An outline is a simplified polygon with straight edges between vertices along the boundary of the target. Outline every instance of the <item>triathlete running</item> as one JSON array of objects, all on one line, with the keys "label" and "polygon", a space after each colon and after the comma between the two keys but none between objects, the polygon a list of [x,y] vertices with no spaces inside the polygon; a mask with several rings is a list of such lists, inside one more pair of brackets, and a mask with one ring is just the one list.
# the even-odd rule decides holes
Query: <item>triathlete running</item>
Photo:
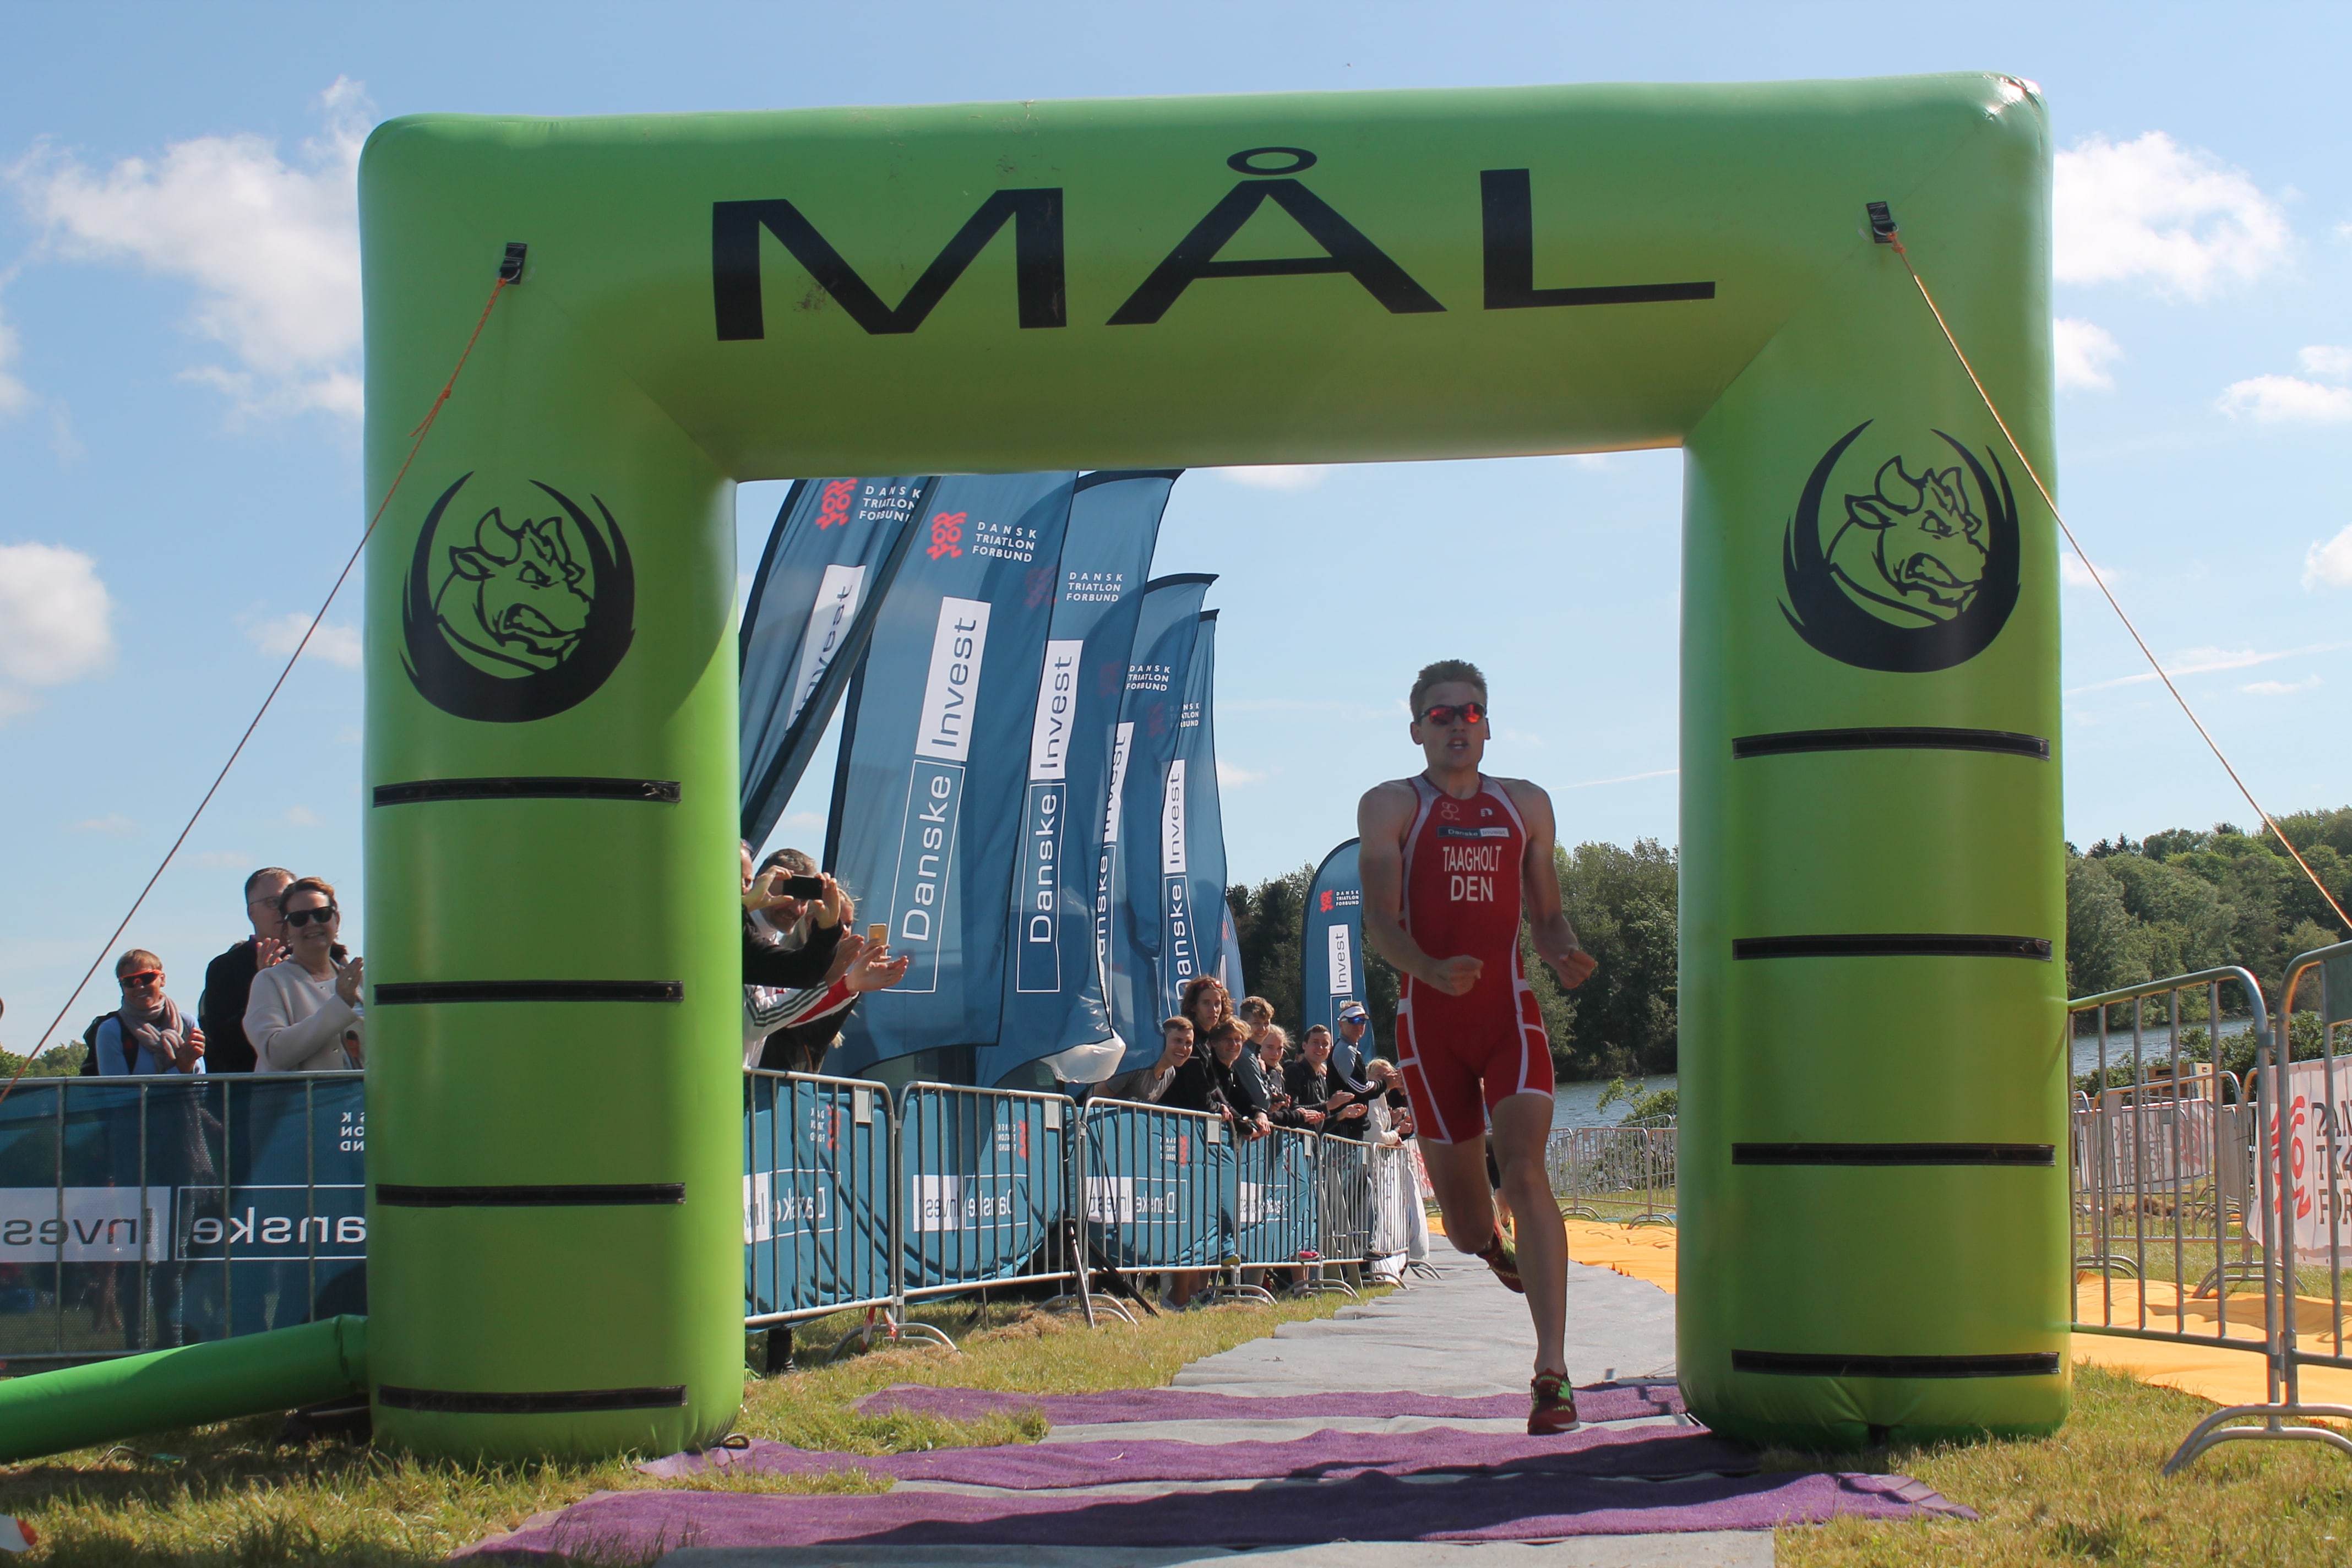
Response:
[{"label": "triathlete running", "polygon": [[[1485,677],[1466,661],[1443,660],[1423,668],[1411,692],[1412,736],[1428,760],[1421,775],[1376,785],[1359,805],[1365,940],[1405,976],[1396,1018],[1397,1056],[1448,1238],[1486,1263],[1507,1288],[1525,1293],[1538,1339],[1529,1434],[1567,1432],[1578,1425],[1563,1353],[1567,1247],[1543,1160],[1554,1108],[1549,1041],[1534,994],[1519,964],[1518,933],[1524,910],[1536,953],[1572,989],[1595,969],[1567,921],[1553,863],[1554,817],[1548,795],[1529,781],[1485,776],[1479,768],[1489,734]],[[1516,1250],[1500,1231],[1486,1173],[1486,1139],[1490,1121],[1500,1190],[1516,1217]]]}]

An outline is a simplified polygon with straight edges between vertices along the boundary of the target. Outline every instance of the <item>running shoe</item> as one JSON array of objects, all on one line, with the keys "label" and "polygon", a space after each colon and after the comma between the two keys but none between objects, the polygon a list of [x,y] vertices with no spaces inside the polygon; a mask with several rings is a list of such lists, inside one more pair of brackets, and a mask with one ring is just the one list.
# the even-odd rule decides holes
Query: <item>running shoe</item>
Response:
[{"label": "running shoe", "polygon": [[1546,1436],[1565,1434],[1577,1430],[1580,1425],[1572,1389],[1562,1373],[1543,1372],[1538,1374],[1531,1382],[1532,1402],[1527,1429],[1529,1436]]},{"label": "running shoe", "polygon": [[1514,1293],[1525,1294],[1525,1289],[1515,1251],[1506,1240],[1498,1227],[1488,1247],[1473,1254],[1487,1265],[1503,1285]]}]

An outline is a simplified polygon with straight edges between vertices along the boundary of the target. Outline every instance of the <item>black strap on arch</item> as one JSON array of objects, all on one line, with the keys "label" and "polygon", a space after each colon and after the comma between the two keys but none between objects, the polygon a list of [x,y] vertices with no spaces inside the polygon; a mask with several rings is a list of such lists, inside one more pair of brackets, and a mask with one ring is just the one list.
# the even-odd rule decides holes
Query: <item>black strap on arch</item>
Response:
[{"label": "black strap on arch", "polygon": [[2036,1143],[1970,1142],[1735,1142],[1732,1146],[1734,1165],[1881,1167],[1952,1166],[2047,1168],[2054,1166],[2054,1145]]},{"label": "black strap on arch", "polygon": [[371,795],[375,806],[472,800],[590,800],[677,804],[682,799],[682,784],[677,781],[576,776],[515,776],[421,780],[375,785]]},{"label": "black strap on arch", "polygon": [[1916,956],[1933,957],[2007,957],[2051,962],[2053,945],[2050,939],[2021,936],[1954,933],[1824,933],[1801,935],[1735,939],[1732,944],[1734,960],[1811,958]]},{"label": "black strap on arch", "polygon": [[377,1403],[392,1408],[428,1413],[465,1415],[559,1415],[683,1407],[688,1402],[685,1385],[583,1390],[514,1392],[451,1391],[383,1384],[376,1389]]},{"label": "black strap on arch", "polygon": [[1733,1350],[1730,1355],[1734,1372],[1800,1376],[1939,1379],[2053,1375],[2059,1371],[2059,1355],[2054,1352],[1958,1355],[1823,1354]]},{"label": "black strap on arch", "polygon": [[1782,731],[1736,737],[1732,742],[1734,759],[1860,750],[1953,750],[1999,753],[2047,761],[2051,752],[2047,738],[2027,733],[1992,730],[1922,726],[1878,726]]}]

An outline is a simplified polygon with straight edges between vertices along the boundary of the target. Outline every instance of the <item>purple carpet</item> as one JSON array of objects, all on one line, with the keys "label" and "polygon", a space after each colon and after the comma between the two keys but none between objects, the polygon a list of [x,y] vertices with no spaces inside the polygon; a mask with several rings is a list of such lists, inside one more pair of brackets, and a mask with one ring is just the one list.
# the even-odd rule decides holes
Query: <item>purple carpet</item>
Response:
[{"label": "purple carpet", "polygon": [[[1465,1419],[1525,1417],[1528,1399],[1523,1393],[1472,1397],[1426,1395],[1407,1391],[1348,1391],[1300,1395],[1255,1397],[1190,1389],[1155,1388],[1054,1395],[895,1384],[858,1401],[856,1407],[863,1415],[903,1411],[962,1421],[1037,1407],[1053,1426],[1192,1419],[1269,1419],[1407,1416]],[[1577,1390],[1578,1411],[1588,1421],[1612,1421],[1683,1413],[1684,1406],[1675,1383],[1592,1384]]]},{"label": "purple carpet", "polygon": [[782,1496],[719,1491],[604,1492],[456,1555],[528,1563],[565,1553],[633,1561],[688,1546],[925,1545],[1258,1546],[1352,1541],[1531,1541],[1598,1534],[1764,1529],[1850,1515],[1881,1519],[1976,1516],[1916,1481],[1895,1476],[1810,1473],[1653,1482],[1579,1476],[1475,1476],[1448,1483],[1412,1482],[1377,1473],[1318,1484],[1135,1498],[1055,1497],[904,1491],[864,1496]]},{"label": "purple carpet", "polygon": [[1149,1439],[1013,1445],[876,1456],[806,1450],[761,1438],[743,1448],[680,1455],[638,1466],[643,1472],[667,1480],[716,1470],[806,1475],[858,1469],[873,1476],[1030,1490],[1121,1483],[1287,1479],[1327,1479],[1373,1471],[1394,1475],[1437,1471],[1510,1469],[1518,1473],[1627,1478],[1684,1478],[1698,1472],[1748,1474],[1756,1469],[1755,1451],[1688,1426],[1590,1430],[1560,1438],[1434,1428],[1408,1434],[1322,1432],[1293,1440],[1205,1444]]}]

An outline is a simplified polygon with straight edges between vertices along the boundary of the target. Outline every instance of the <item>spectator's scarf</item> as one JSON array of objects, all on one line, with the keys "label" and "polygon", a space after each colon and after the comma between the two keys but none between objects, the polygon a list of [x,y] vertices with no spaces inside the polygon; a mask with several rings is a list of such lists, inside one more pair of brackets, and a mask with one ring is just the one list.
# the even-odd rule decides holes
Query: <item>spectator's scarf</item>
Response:
[{"label": "spectator's scarf", "polygon": [[176,1056],[185,1044],[186,1025],[175,1003],[163,995],[152,1007],[143,1008],[127,1002],[117,1013],[126,1072],[136,1073],[140,1051],[145,1051],[162,1070],[177,1071]]}]

